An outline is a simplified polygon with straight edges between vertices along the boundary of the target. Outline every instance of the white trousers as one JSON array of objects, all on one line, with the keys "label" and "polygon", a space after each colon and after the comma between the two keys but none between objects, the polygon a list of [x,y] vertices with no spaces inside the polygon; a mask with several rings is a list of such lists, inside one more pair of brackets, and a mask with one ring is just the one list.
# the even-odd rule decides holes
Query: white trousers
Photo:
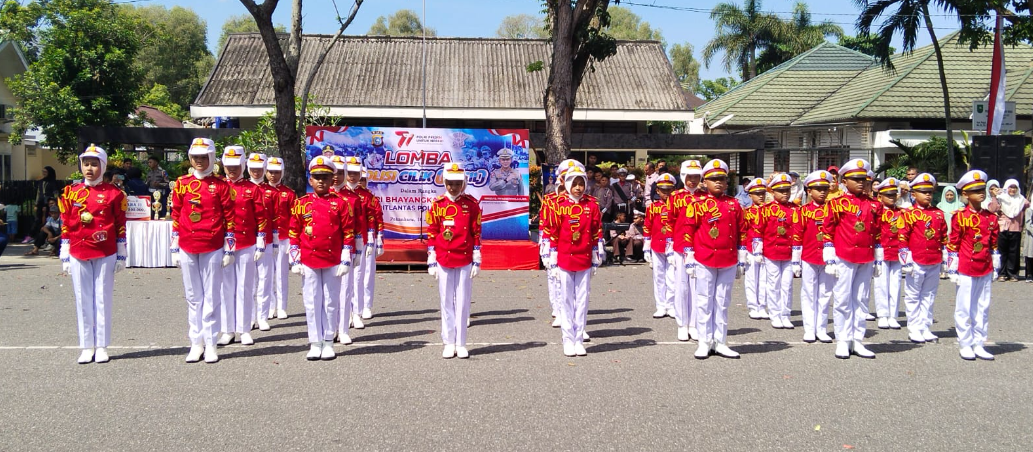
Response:
[{"label": "white trousers", "polygon": [[257,287],[256,295],[257,301],[257,308],[256,317],[263,319],[268,319],[270,312],[275,313],[273,285],[274,267],[274,254],[268,245],[261,259],[255,260]]},{"label": "white trousers", "polygon": [[744,279],[747,307],[750,312],[765,310],[767,307],[767,292],[763,283],[765,279],[764,264],[750,261],[746,264]]},{"label": "white trousers", "polygon": [[674,308],[676,282],[674,273],[678,269],[669,263],[665,253],[646,250],[645,252],[652,253],[653,286],[654,290],[655,308],[658,310],[663,309],[665,310]]},{"label": "white trousers", "polygon": [[[353,305],[352,300],[354,298],[356,273],[354,266],[347,274],[340,278],[339,293],[340,309],[338,331],[343,335],[349,334],[349,322],[351,318]],[[355,256],[353,253],[353,266],[355,261]]]},{"label": "white trousers", "polygon": [[790,318],[793,293],[793,274],[790,260],[775,260],[764,258],[764,269],[767,294],[766,299],[767,309],[771,317],[778,317],[787,322]]},{"label": "white trousers", "polygon": [[224,274],[222,265],[223,251],[219,249],[208,253],[200,254],[192,254],[181,251],[181,268],[183,276],[185,295],[188,307],[189,339],[193,345],[204,344],[209,347],[214,344],[214,334],[218,331],[219,311],[221,303],[221,291],[223,275]]},{"label": "white trousers", "polygon": [[255,276],[256,268],[254,258],[255,246],[236,250],[233,264],[220,268],[223,272],[221,305],[218,330],[224,333],[243,333],[250,332],[252,322],[255,316]]},{"label": "white trousers", "polygon": [[958,340],[961,347],[983,345],[987,339],[988,329],[988,317],[991,298],[991,283],[993,275],[991,273],[980,277],[974,277],[959,275],[958,280],[955,311],[954,315]]},{"label": "white trousers", "polygon": [[548,287],[550,304],[553,316],[557,317],[561,311],[561,306],[563,297],[559,279],[558,277],[553,277],[551,272],[546,268],[545,273],[547,277],[547,283]]},{"label": "white trousers", "polygon": [[888,317],[897,318],[899,311],[900,286],[902,267],[899,260],[886,260],[883,274],[874,278],[874,291],[876,311],[877,318]]},{"label": "white trousers", "polygon": [[275,293],[274,297],[275,309],[279,309],[286,310],[289,293],[289,278],[290,274],[289,257],[289,240],[285,239],[277,242],[272,250],[273,272],[275,276],[271,279],[275,284]]},{"label": "white trousers", "polygon": [[905,278],[904,297],[908,330],[915,333],[931,328],[933,321],[933,307],[939,284],[940,264],[926,265],[920,265],[916,263],[913,267],[913,271]]},{"label": "white trousers", "polygon": [[363,268],[361,286],[363,293],[362,295],[363,309],[372,309],[376,277],[376,248],[375,243],[367,245],[366,251],[363,255]]},{"label": "white trousers", "polygon": [[338,323],[341,303],[340,298],[342,278],[335,276],[336,266],[320,269],[312,269],[306,266],[303,271],[303,297],[307,326],[309,342],[333,341],[335,331],[335,327]]},{"label": "white trousers", "polygon": [[573,272],[560,269],[559,279],[562,295],[562,299],[560,315],[561,322],[562,340],[564,344],[583,343],[583,334],[586,328],[591,269]]},{"label": "white trousers", "polygon": [[713,268],[697,265],[695,283],[696,326],[699,336],[699,340],[711,343],[726,343],[728,311],[731,298],[732,288],[737,270],[736,265],[724,268]]},{"label": "white trousers", "polygon": [[441,309],[441,322],[442,326],[441,335],[444,344],[451,345],[465,346],[467,337],[467,323],[470,313],[472,280],[471,275],[472,263],[467,266],[451,268],[439,266],[440,274],[438,280]]},{"label": "white trousers", "polygon": [[693,300],[695,297],[695,279],[689,277],[686,272],[684,255],[676,252],[673,257],[668,259],[668,264],[674,266],[674,305],[676,316],[676,322],[679,327],[689,327],[695,325],[696,314],[694,311],[695,302]]},{"label": "white trousers", "polygon": [[828,313],[835,279],[825,272],[825,266],[802,262],[801,307],[805,335],[814,335],[818,331],[827,331]]},{"label": "white trousers", "polygon": [[874,268],[873,263],[856,264],[840,260],[838,275],[833,288],[834,298],[833,310],[834,326],[837,341],[844,341],[863,340],[866,330],[866,324],[867,304],[870,297],[871,284]]},{"label": "white trousers", "polygon": [[116,255],[113,254],[105,257],[86,260],[70,258],[70,271],[76,303],[80,349],[101,347],[105,348],[110,345],[112,309],[112,300]]}]

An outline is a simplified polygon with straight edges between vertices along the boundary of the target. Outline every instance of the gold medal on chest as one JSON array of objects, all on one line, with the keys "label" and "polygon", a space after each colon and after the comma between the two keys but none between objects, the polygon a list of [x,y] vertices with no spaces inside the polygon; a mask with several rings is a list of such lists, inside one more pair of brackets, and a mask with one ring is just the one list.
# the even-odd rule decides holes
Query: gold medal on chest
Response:
[{"label": "gold medal on chest", "polygon": [[709,232],[709,236],[713,239],[716,239],[719,235],[720,233],[718,227],[715,225],[714,227],[713,225]]},{"label": "gold medal on chest", "polygon": [[925,232],[925,236],[928,240],[932,240],[933,239],[935,234],[933,230],[931,229],[927,229]]},{"label": "gold medal on chest", "polygon": [[85,224],[89,224],[91,223],[93,219],[93,215],[89,212],[85,211],[81,213],[80,218],[82,223]]},{"label": "gold medal on chest", "polygon": [[779,226],[777,229],[777,234],[781,236],[784,236],[786,233],[786,228],[783,226]]},{"label": "gold medal on chest", "polygon": [[822,242],[824,239],[824,235],[822,232],[818,232],[816,235],[816,239],[818,242]]},{"label": "gold medal on chest", "polygon": [[984,246],[983,245],[981,242],[976,242],[973,247],[973,252],[975,252],[977,253],[982,251]]},{"label": "gold medal on chest", "polygon": [[859,219],[855,224],[854,228],[856,232],[862,232],[866,229],[864,225]]},{"label": "gold medal on chest", "polygon": [[453,239],[454,235],[451,229],[452,228],[446,228],[442,234],[442,235],[446,240],[450,241]]},{"label": "gold medal on chest", "polygon": [[579,231],[574,231],[572,235],[572,241],[576,242],[580,240],[581,234]]},{"label": "gold medal on chest", "polygon": [[304,230],[305,234],[312,236],[313,232],[313,230],[312,226],[306,226]]},{"label": "gold medal on chest", "polygon": [[891,233],[897,233],[898,231],[898,227],[895,225],[891,225],[890,230]]},{"label": "gold medal on chest", "polygon": [[190,221],[195,223],[200,221],[202,217],[200,213],[195,211],[190,213],[189,216]]}]

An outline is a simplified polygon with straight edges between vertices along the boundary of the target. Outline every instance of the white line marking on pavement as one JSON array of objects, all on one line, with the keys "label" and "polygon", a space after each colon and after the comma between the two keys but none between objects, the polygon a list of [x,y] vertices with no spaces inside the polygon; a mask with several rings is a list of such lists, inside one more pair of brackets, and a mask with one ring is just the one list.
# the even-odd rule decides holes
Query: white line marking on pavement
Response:
[{"label": "white line marking on pavement", "polygon": [[[443,343],[419,342],[400,342],[394,343],[378,342],[354,343],[346,345],[335,343],[335,347],[348,348],[381,347],[410,347],[443,346]],[[598,342],[588,342],[587,345],[612,345],[635,344],[689,346],[697,345],[696,341],[664,341],[656,342],[649,340],[640,340],[636,341]],[[742,346],[771,345],[806,346],[832,346],[832,344],[812,343],[807,343],[800,341],[752,341],[728,343],[729,347]],[[43,350],[57,350],[80,349],[76,345],[29,345],[27,346],[0,346],[0,351]],[[467,346],[518,346],[543,344],[549,346],[559,346],[561,342],[535,341],[525,342],[500,342],[468,343]],[[909,341],[896,341],[865,343],[870,346],[956,345],[957,341],[952,338],[951,340],[942,339],[932,344],[916,344]],[[113,350],[174,349],[188,349],[189,345],[175,346],[149,345],[143,346],[126,346],[114,345],[106,348]],[[237,344],[226,346],[219,346],[219,348],[241,349],[272,347],[307,346],[303,343],[293,344],[264,344],[259,342],[253,345],[246,346]],[[1017,345],[1033,348],[1033,342],[1007,342],[986,342],[989,346],[1000,345],[1004,346]]]}]

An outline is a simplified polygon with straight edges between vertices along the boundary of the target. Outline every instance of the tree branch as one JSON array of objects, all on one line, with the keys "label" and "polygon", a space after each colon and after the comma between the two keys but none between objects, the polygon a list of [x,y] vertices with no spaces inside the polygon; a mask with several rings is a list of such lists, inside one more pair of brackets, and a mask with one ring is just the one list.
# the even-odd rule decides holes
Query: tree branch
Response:
[{"label": "tree branch", "polygon": [[307,111],[310,89],[315,78],[324,63],[326,58],[334,46],[340,39],[344,32],[352,22],[364,0],[356,0],[349,13],[348,19],[342,20],[335,0],[333,0],[334,9],[338,12],[337,17],[340,27],[329,43],[317,59],[314,65],[310,70],[307,76],[302,90],[301,103],[298,115],[298,124],[299,134],[304,135],[304,129],[307,122]]}]

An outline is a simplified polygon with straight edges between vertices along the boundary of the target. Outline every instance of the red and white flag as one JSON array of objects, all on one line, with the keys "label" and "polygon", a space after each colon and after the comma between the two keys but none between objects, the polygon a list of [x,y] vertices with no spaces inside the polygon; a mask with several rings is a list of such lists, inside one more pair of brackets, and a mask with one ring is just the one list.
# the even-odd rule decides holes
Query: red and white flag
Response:
[{"label": "red and white flag", "polygon": [[991,84],[989,98],[987,129],[987,135],[999,135],[1005,112],[1006,73],[1005,66],[1005,62],[1001,34],[1002,19],[1000,15],[996,16],[996,27],[994,43],[992,63]]}]

